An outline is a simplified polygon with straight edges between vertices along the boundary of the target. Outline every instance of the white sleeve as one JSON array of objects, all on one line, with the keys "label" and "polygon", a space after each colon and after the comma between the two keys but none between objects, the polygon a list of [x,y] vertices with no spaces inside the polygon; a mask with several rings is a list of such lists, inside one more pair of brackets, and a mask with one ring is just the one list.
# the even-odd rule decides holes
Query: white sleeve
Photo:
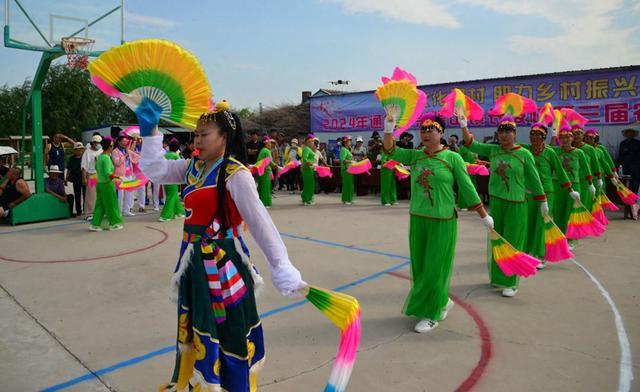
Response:
[{"label": "white sleeve", "polygon": [[187,169],[187,161],[183,159],[175,160],[168,160],[164,158],[165,152],[162,146],[163,135],[143,137],[141,156],[139,163],[140,168],[145,175],[155,184],[180,184],[184,183],[185,174]]},{"label": "white sleeve", "polygon": [[81,169],[83,169],[86,171],[88,171],[88,154],[89,156],[88,150],[85,150],[83,153],[81,160]]},{"label": "white sleeve", "polygon": [[259,198],[254,180],[251,174],[245,170],[240,170],[227,180],[227,188],[241,215],[248,227],[249,231],[262,251],[269,264],[274,286],[285,296],[291,296],[299,289],[307,285],[302,279],[300,273],[290,262],[287,250],[278,231],[266,209],[262,204]]}]

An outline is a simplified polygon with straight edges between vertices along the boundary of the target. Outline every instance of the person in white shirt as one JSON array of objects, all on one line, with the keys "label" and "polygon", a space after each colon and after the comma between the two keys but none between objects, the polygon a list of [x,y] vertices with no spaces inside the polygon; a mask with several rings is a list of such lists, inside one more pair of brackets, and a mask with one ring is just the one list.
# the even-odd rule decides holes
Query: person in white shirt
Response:
[{"label": "person in white shirt", "polygon": [[81,162],[82,177],[83,185],[85,189],[84,212],[86,221],[92,219],[96,198],[96,171],[95,166],[96,158],[102,153],[102,149],[100,145],[102,138],[100,135],[93,135],[88,148],[84,151]]}]

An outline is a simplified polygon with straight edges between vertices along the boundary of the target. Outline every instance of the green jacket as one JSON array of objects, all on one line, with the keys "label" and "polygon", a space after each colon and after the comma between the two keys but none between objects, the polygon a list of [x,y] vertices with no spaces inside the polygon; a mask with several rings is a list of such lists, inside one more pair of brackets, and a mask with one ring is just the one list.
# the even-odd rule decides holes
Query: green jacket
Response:
[{"label": "green jacket", "polygon": [[444,149],[432,154],[428,153],[422,150],[403,149],[395,146],[389,153],[391,158],[405,165],[411,165],[411,191],[410,214],[432,219],[448,220],[456,218],[454,187],[455,182],[458,186],[458,190],[469,203],[469,209],[478,209],[482,204],[475,188],[467,172],[466,166],[461,156],[454,152]]},{"label": "green jacket", "polygon": [[534,200],[542,201],[546,200],[546,196],[536,168],[533,156],[530,152],[518,144],[510,150],[505,150],[500,145],[480,143],[474,140],[470,145],[466,146],[469,150],[483,156],[488,156],[490,161],[491,171],[489,182],[489,194],[493,197],[513,202],[525,202],[525,191],[528,190],[532,192]]}]

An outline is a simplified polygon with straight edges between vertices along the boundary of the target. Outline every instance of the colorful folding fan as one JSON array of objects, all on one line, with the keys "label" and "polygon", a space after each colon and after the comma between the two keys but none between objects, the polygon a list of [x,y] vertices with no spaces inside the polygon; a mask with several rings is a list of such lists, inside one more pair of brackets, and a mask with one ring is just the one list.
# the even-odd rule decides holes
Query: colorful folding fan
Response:
[{"label": "colorful folding fan", "polygon": [[489,176],[490,175],[489,171],[486,166],[481,165],[477,164],[466,163],[467,171],[469,175]]},{"label": "colorful folding fan", "polygon": [[454,88],[451,93],[446,96],[443,100],[443,104],[442,108],[439,112],[439,114],[446,118],[450,118],[455,114],[462,110],[465,116],[469,120],[480,120],[483,118],[484,112],[483,108],[477,103],[468,97],[458,88]]},{"label": "colorful folding fan", "polygon": [[566,108],[562,108],[560,111],[571,127],[578,127],[583,128],[588,121],[588,120],[573,109]]},{"label": "colorful folding fan", "polygon": [[290,161],[289,163],[285,164],[285,166],[278,171],[278,176],[282,176],[283,175],[289,171],[296,168],[300,166],[302,164],[298,161]]},{"label": "colorful folding fan", "polygon": [[567,226],[566,237],[572,240],[578,240],[587,237],[598,237],[606,230],[603,225],[599,223],[580,201],[575,201],[572,211],[570,214],[569,221]]},{"label": "colorful folding fan", "polygon": [[383,85],[377,88],[375,94],[376,98],[381,102],[386,114],[394,117],[396,121],[396,129],[393,136],[397,137],[404,131],[410,128],[416,121],[422,113],[426,104],[426,94],[417,88],[415,77],[407,72],[396,67],[391,79],[382,76]]},{"label": "colorful folding fan", "polygon": [[545,214],[543,218],[544,220],[545,255],[545,261],[553,262],[557,262],[573,258],[574,256],[569,247],[568,242],[566,237],[549,216]]},{"label": "colorful folding fan", "polygon": [[605,192],[601,192],[599,196],[598,197],[600,203],[602,207],[603,208],[609,211],[618,211],[619,209],[607,196]]},{"label": "colorful folding fan", "polygon": [[495,230],[491,230],[490,234],[492,254],[497,264],[504,274],[508,276],[517,275],[523,277],[531,276],[536,274],[537,270],[536,266],[540,264],[539,260],[527,254],[516,249],[509,243]]},{"label": "colorful folding fan", "polygon": [[322,166],[317,166],[316,165],[315,170],[318,175],[318,177],[325,178],[325,177],[332,178],[333,176],[332,172],[330,167]]},{"label": "colorful folding fan", "polygon": [[405,167],[401,164],[399,164],[395,166],[394,170],[395,174],[399,181],[409,177],[410,175],[410,171]]},{"label": "colorful folding fan", "polygon": [[356,298],[343,293],[335,292],[313,286],[308,286],[301,290],[305,295],[307,299],[327,317],[334,324],[340,329],[341,335],[341,340],[334,364],[328,381],[325,387],[325,392],[344,392],[348,383],[355,361],[360,340],[361,331],[360,314],[360,306]]},{"label": "colorful folding fan", "polygon": [[534,101],[530,99],[514,93],[508,93],[503,95],[497,99],[493,108],[489,112],[490,115],[498,116],[507,115],[515,118],[519,116],[537,111],[537,107]]},{"label": "colorful folding fan", "polygon": [[191,129],[195,129],[198,117],[209,110],[211,90],[205,73],[195,56],[173,42],[157,39],[143,39],[126,43],[108,50],[89,64],[88,68],[93,83],[108,96],[119,98],[134,111],[146,97],[162,108],[161,119]]},{"label": "colorful folding fan", "polygon": [[620,198],[624,204],[631,205],[635,204],[640,198],[636,194],[631,191],[623,184],[618,180],[612,181],[615,186],[616,186],[616,190]]},{"label": "colorful folding fan", "polygon": [[541,109],[539,113],[539,115],[538,122],[542,123],[548,126],[548,125],[552,123],[555,117],[554,112],[554,110],[551,104],[551,103],[546,102],[544,105]]},{"label": "colorful folding fan", "polygon": [[367,158],[363,160],[352,164],[352,165],[347,168],[347,172],[351,174],[358,175],[358,174],[369,173],[369,171],[372,167],[371,161]]},{"label": "colorful folding fan", "polygon": [[271,165],[272,159],[269,157],[265,157],[267,158],[262,159],[254,164],[256,165],[251,165],[249,168],[252,173],[257,175],[260,176],[264,175],[265,170]]}]

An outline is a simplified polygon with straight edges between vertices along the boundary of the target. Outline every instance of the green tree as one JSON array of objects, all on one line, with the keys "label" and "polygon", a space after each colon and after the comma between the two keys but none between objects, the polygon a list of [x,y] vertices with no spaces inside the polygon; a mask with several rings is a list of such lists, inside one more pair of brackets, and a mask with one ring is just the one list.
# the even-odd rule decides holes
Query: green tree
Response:
[{"label": "green tree", "polygon": [[[72,69],[63,64],[58,64],[50,68],[42,88],[42,105],[43,133],[50,136],[57,132],[61,132],[77,140],[80,139],[80,134],[83,129],[96,127],[103,124],[124,123],[136,123],[135,114],[120,101],[106,96],[91,84],[89,73],[85,70]],[[22,110],[27,96],[30,90],[30,81],[26,81],[23,85],[14,87],[3,86],[0,90],[0,136],[20,135],[22,131]],[[30,127],[26,130],[30,135]]]}]

